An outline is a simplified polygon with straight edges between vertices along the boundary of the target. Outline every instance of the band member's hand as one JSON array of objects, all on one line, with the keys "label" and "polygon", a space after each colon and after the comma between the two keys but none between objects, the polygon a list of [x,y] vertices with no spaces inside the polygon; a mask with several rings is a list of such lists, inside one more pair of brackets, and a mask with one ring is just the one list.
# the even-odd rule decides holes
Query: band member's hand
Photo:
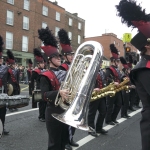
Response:
[{"label": "band member's hand", "polygon": [[60,90],[60,94],[63,100],[67,99],[65,100],[67,100],[69,96],[69,90],[67,89],[63,89],[65,90]]},{"label": "band member's hand", "polygon": [[118,86],[120,84],[118,82],[114,82],[114,85]]},{"label": "band member's hand", "polygon": [[95,88],[95,89],[93,90],[97,92],[101,90],[99,88]]}]

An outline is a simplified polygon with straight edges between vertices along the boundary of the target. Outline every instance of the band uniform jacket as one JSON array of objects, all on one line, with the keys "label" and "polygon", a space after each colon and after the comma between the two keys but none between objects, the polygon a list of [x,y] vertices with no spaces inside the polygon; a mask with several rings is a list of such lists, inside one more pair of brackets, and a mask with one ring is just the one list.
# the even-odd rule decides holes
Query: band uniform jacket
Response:
[{"label": "band uniform jacket", "polygon": [[150,149],[150,132],[149,128],[150,120],[150,79],[150,56],[148,55],[143,55],[139,63],[131,70],[130,75],[131,82],[135,85],[139,96],[142,102],[143,107],[142,114],[142,118],[140,124],[142,140],[142,150],[146,150]]},{"label": "band uniform jacket", "polygon": [[19,73],[20,74],[18,69],[13,68],[13,69],[10,67],[8,67],[8,76],[7,81],[8,79],[8,84],[12,84],[13,88],[13,92],[12,95],[19,95],[20,93],[19,77]]},{"label": "band uniform jacket", "polygon": [[29,95],[32,95],[31,82],[32,70],[33,69],[28,69],[27,72],[28,79],[29,85]]}]

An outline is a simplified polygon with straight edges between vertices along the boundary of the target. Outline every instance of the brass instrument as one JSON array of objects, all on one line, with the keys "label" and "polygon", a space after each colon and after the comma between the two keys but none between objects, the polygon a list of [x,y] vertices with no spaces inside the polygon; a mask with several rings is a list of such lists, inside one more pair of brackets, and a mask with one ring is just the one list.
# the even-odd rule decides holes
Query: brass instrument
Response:
[{"label": "brass instrument", "polygon": [[115,87],[114,82],[113,82],[108,85],[108,86],[101,89],[100,90],[99,92],[95,91],[92,93],[91,101],[90,102],[94,101],[101,98],[108,96],[113,97],[115,94],[115,90],[114,92]]},{"label": "brass instrument", "polygon": [[60,90],[65,89],[69,89],[70,93],[68,99],[64,101],[60,98],[56,97],[55,104],[57,106],[59,105],[64,111],[64,113],[60,114],[52,114],[53,117],[62,122],[69,125],[82,130],[86,130],[90,131],[92,130],[88,125],[87,120],[88,112],[88,108],[93,89],[94,89],[94,85],[99,68],[102,54],[103,48],[100,43],[99,43],[95,41],[89,41],[82,43],[77,50],[75,54],[74,58],[68,71],[65,79],[63,83],[60,88]]}]

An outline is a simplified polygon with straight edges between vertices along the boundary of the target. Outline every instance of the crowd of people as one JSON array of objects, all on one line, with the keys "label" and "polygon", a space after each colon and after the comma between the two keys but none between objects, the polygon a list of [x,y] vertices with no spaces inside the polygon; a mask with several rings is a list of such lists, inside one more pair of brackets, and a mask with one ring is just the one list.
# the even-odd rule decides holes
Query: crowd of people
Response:
[{"label": "crowd of people", "polygon": [[[119,15],[125,20],[122,21],[140,28],[137,28],[141,31],[131,40],[131,44],[141,51],[142,58],[138,64],[130,55],[127,59],[119,56],[119,52],[114,44],[110,44],[110,50],[112,55],[110,59],[111,64],[108,68],[102,69],[102,59],[101,59],[98,73],[96,76],[95,84],[92,95],[92,99],[89,104],[88,119],[88,125],[92,130],[87,133],[96,138],[99,134],[106,134],[109,132],[103,129],[104,120],[107,125],[114,125],[118,124],[117,118],[120,113],[122,118],[130,118],[128,112],[141,108],[140,105],[140,99],[143,107],[141,124],[142,146],[142,150],[146,150],[150,149],[149,132],[149,123],[150,121],[149,116],[150,112],[149,91],[150,83],[148,82],[150,63],[150,24],[146,22],[150,19],[143,13],[142,8],[133,1],[121,0],[119,4],[116,7]],[[76,129],[71,126],[59,121],[52,116],[52,114],[62,114],[64,111],[59,103],[56,105],[56,97],[60,98],[62,103],[69,106],[68,100],[70,92],[68,88],[60,89],[60,85],[65,78],[68,70],[69,69],[74,57],[74,52],[72,49],[70,40],[67,33],[64,29],[59,29],[58,34],[61,54],[58,50],[58,41],[54,36],[51,30],[47,27],[38,30],[39,38],[44,44],[41,48],[47,57],[43,57],[40,49],[35,48],[33,51],[36,63],[35,69],[31,60],[29,62],[28,68],[19,67],[16,69],[13,53],[8,50],[7,52],[8,58],[6,64],[8,65],[2,65],[3,61],[2,50],[3,41],[1,36],[0,59],[0,67],[1,72],[0,81],[0,87],[4,87],[6,94],[7,92],[7,87],[6,83],[11,83],[14,87],[12,95],[20,94],[19,81],[19,74],[24,74],[25,83],[29,83],[29,93],[32,97],[32,108],[37,108],[37,103],[39,108],[39,114],[38,119],[42,122],[46,122],[46,126],[48,135],[48,150],[65,150],[63,149],[71,150],[73,146],[78,147],[79,145],[73,139]],[[126,8],[131,8],[142,13],[142,17],[139,19],[131,15]],[[2,121],[4,127],[6,111],[6,106],[0,108],[0,118]],[[102,97],[101,93],[103,90],[106,95]],[[147,18],[140,25],[142,19]],[[8,134],[8,132],[4,129],[4,134]],[[97,110],[99,115],[96,117]],[[130,16],[128,21],[127,16],[128,15]],[[93,52],[91,51],[90,55],[92,56]],[[142,29],[141,26],[145,26]],[[135,66],[133,69],[133,63]]]}]

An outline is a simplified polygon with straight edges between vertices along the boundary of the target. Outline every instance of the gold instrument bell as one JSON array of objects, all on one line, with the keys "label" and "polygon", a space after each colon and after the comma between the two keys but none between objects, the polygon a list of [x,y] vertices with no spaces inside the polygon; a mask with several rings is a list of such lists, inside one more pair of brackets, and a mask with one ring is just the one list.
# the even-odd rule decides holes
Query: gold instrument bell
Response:
[{"label": "gold instrument bell", "polygon": [[8,96],[11,96],[13,92],[13,88],[12,84],[7,84],[8,94],[7,92]]}]

